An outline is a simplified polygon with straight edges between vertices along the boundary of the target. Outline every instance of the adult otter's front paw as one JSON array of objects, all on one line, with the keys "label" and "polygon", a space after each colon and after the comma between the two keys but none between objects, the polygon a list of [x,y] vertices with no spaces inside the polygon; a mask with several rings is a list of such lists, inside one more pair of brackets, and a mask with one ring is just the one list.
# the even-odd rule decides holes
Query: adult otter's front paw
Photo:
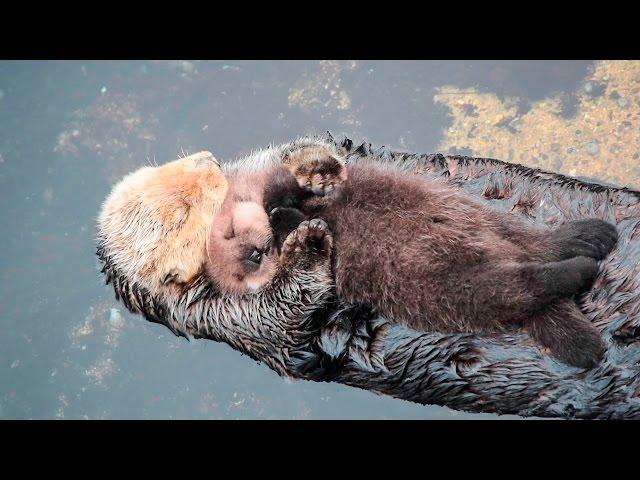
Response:
[{"label": "adult otter's front paw", "polygon": [[578,256],[584,256],[593,258],[597,260],[601,260],[610,252],[617,242],[618,236],[615,226],[607,222],[597,219],[586,219],[568,222],[551,233],[551,238],[554,252],[559,260],[566,259]]},{"label": "adult otter's front paw", "polygon": [[330,152],[327,148],[320,146],[306,146],[290,154],[285,161],[289,166],[297,181],[300,186],[310,191],[315,195],[322,196],[328,195],[335,191],[338,186],[345,182],[347,175],[346,166]]},{"label": "adult otter's front paw", "polygon": [[312,266],[313,264],[325,262],[329,260],[333,243],[333,238],[326,223],[320,219],[311,219],[313,220],[303,222],[292,232],[288,236],[285,240],[282,247],[282,260],[283,264],[301,264],[306,267]]}]

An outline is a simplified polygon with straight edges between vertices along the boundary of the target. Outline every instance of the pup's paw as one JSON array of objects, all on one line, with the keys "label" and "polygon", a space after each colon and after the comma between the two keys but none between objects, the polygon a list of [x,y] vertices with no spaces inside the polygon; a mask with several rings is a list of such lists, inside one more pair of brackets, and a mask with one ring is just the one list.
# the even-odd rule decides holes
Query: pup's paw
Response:
[{"label": "pup's paw", "polygon": [[565,259],[577,256],[584,256],[593,258],[597,260],[601,260],[612,250],[616,243],[618,238],[618,234],[615,226],[607,222],[597,219],[586,219],[568,222],[551,233],[552,243],[559,259]]},{"label": "pup's paw", "polygon": [[544,351],[566,364],[582,368],[593,368],[600,362],[606,349],[605,344],[599,331],[578,309],[575,303],[570,309],[562,308],[556,311],[552,308],[545,313],[533,319],[529,326],[530,333],[542,347]]},{"label": "pup's paw", "polygon": [[282,249],[282,259],[283,263],[301,263],[306,266],[325,261],[329,259],[333,244],[333,237],[328,228],[328,225],[322,219],[313,219],[311,220],[302,222],[297,228],[288,235],[283,244]]},{"label": "pup's paw", "polygon": [[334,157],[329,150],[321,146],[306,146],[290,154],[285,162],[289,164],[291,170],[300,186],[316,195],[321,196],[329,195],[337,189],[347,178],[347,173],[345,165],[338,159]]},{"label": "pup's paw", "polygon": [[532,287],[545,292],[546,296],[550,299],[562,297],[568,297],[586,290],[590,287],[598,272],[598,265],[595,258],[580,256],[556,262],[534,265],[532,268],[533,273],[532,277],[533,282]]},{"label": "pup's paw", "polygon": [[[592,284],[598,273],[598,264],[595,259],[583,256],[578,256],[562,262],[557,262],[560,264],[565,264],[565,268],[566,268],[564,280],[568,284],[566,288],[567,293],[578,293],[587,290]],[[573,284],[574,288],[571,288]]]},{"label": "pup's paw", "polygon": [[589,325],[590,328],[581,329],[564,344],[557,349],[553,354],[563,362],[574,366],[587,369],[594,368],[601,360],[605,351],[605,345],[601,335],[595,327]]}]

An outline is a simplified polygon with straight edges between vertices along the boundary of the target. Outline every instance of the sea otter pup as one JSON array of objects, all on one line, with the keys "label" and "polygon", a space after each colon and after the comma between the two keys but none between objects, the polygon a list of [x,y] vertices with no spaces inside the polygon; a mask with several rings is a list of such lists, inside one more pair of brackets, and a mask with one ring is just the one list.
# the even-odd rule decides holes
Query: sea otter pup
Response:
[{"label": "sea otter pup", "polygon": [[346,167],[327,151],[319,148],[304,151],[310,157],[297,169],[275,167],[258,175],[229,178],[230,188],[210,235],[208,246],[208,274],[220,289],[237,294],[256,292],[269,283],[279,266],[278,249],[280,244],[300,222],[317,232],[319,253],[331,247],[326,230],[334,232],[332,262],[337,295],[345,301],[373,307],[382,315],[420,330],[450,332],[501,332],[509,325],[525,325],[537,341],[559,359],[576,366],[591,367],[599,360],[604,349],[599,333],[583,315],[570,297],[588,287],[597,273],[597,261],[605,257],[617,241],[616,227],[596,219],[571,222],[553,231],[544,231],[525,226],[514,217],[491,210],[452,187],[412,176],[374,162]]}]

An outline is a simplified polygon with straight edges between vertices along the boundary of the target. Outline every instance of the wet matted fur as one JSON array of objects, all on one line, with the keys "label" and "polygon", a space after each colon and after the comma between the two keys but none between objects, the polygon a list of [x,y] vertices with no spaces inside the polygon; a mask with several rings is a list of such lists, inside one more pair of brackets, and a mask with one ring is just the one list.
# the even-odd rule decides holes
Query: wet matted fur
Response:
[{"label": "wet matted fur", "polygon": [[[603,186],[495,160],[455,156],[406,154],[382,149],[374,150],[366,143],[356,148],[348,138],[339,143],[326,139],[352,163],[369,157],[393,163],[409,172],[451,183],[501,210],[511,211],[529,223],[554,227],[566,220],[597,217],[617,225],[619,240],[617,247],[601,264],[599,274],[591,290],[578,298],[581,309],[601,332],[607,347],[602,363],[590,371],[568,366],[542,353],[526,333],[511,333],[484,335],[422,333],[403,327],[356,306],[337,304],[311,314],[302,321],[291,325],[278,315],[266,295],[241,304],[215,294],[203,277],[198,277],[179,295],[153,295],[143,286],[124,277],[107,253],[110,247],[99,240],[98,254],[107,280],[130,310],[165,325],[181,335],[223,341],[269,366],[282,375],[319,381],[335,381],[424,404],[438,404],[465,411],[504,413],[533,416],[593,418],[640,418],[640,192]],[[307,307],[327,292],[301,292],[293,282],[289,294],[303,298]],[[264,165],[265,150],[241,160],[237,165]],[[281,154],[286,148],[275,146],[271,153]]]}]

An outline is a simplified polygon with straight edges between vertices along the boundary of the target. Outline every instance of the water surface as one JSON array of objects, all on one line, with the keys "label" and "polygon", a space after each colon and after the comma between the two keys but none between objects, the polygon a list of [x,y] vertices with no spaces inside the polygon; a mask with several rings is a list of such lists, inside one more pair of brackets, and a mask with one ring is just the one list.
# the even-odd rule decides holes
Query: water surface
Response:
[{"label": "water surface", "polygon": [[223,161],[272,142],[288,141],[298,135],[326,131],[414,152],[457,152],[497,158],[632,187],[640,187],[640,84],[640,62],[381,62],[243,61],[107,62],[0,62],[0,240],[0,418],[312,418],[433,419],[498,417],[455,412],[444,407],[422,406],[337,384],[289,382],[223,344],[177,339],[165,328],[128,313],[102,282],[95,257],[95,218],[111,185],[126,173],[151,161],[162,162],[207,148]]}]

